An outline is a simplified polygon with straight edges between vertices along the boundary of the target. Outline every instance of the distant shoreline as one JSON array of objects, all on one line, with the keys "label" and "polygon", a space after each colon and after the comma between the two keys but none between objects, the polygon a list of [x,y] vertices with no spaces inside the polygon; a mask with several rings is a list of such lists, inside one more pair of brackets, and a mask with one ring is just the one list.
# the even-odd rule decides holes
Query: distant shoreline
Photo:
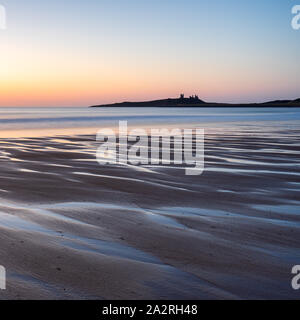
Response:
[{"label": "distant shoreline", "polygon": [[90,106],[90,108],[114,108],[118,107],[125,108],[150,108],[148,107],[157,108],[205,108],[209,107],[218,108],[283,108],[287,107],[298,108],[300,107],[300,99],[292,100],[279,100],[261,103],[244,103],[240,104],[220,103],[215,103],[205,102],[199,99],[195,99],[191,97],[192,98],[166,99],[149,101],[139,102],[127,102],[108,104]]},{"label": "distant shoreline", "polygon": [[119,106],[112,104],[111,105],[107,105],[91,106],[88,108],[120,108],[118,107],[125,108],[179,108],[210,108],[208,107],[217,108],[300,108],[300,105],[277,105],[249,104],[250,105],[244,104],[239,105],[235,104],[233,105],[215,104],[210,104],[195,106],[186,105],[178,106],[179,105],[173,106],[135,106],[131,105],[127,106]]}]

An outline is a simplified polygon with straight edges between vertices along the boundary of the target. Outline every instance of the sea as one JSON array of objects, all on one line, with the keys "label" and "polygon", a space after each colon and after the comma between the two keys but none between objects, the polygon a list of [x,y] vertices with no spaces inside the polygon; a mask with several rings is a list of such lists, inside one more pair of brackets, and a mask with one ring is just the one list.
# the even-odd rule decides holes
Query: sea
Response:
[{"label": "sea", "polygon": [[300,122],[300,108],[241,108],[237,107],[233,108],[215,108],[211,107],[199,108],[113,108],[53,107],[21,107],[17,108],[13,107],[2,108],[0,110],[0,138],[15,137],[30,137],[55,135],[78,134],[94,134],[99,129],[106,127],[117,127],[120,121],[127,121],[129,126],[144,126],[149,127],[154,126],[158,126],[162,127],[171,125],[180,128],[187,126],[210,129],[221,130],[241,130],[247,128],[247,130],[264,131],[278,128],[287,129],[299,128]]}]

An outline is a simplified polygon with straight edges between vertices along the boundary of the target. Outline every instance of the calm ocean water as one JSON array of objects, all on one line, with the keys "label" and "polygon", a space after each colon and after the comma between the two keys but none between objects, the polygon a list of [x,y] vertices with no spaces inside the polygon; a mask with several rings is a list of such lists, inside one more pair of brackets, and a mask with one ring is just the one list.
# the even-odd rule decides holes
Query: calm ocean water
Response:
[{"label": "calm ocean water", "polygon": [[163,108],[130,108],[126,109],[122,108],[69,108],[0,108],[0,137],[19,135],[18,136],[42,135],[53,134],[67,133],[67,131],[74,133],[92,132],[103,127],[112,126],[117,126],[120,120],[127,120],[129,125],[143,125],[147,126],[154,125],[165,125],[163,124],[183,126],[185,124],[196,125],[200,127],[218,127],[261,126],[261,128],[285,125],[296,126],[300,125],[300,108],[197,108],[185,108],[181,109]]}]

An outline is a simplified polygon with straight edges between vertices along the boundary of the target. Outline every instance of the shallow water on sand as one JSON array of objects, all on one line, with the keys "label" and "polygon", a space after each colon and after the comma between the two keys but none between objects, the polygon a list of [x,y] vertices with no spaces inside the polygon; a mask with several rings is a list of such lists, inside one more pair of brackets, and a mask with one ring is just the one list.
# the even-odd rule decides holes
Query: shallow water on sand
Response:
[{"label": "shallow water on sand", "polygon": [[[8,269],[8,288],[3,298],[169,298],[243,298],[297,298],[290,286],[292,266],[300,263],[300,216],[299,212],[300,186],[299,152],[300,148],[300,123],[297,110],[216,110],[175,110],[173,117],[168,110],[144,110],[134,116],[134,110],[92,110],[94,120],[86,115],[91,111],[68,109],[57,113],[48,109],[37,113],[27,110],[11,110],[1,111],[0,123],[10,135],[0,140],[0,239],[1,243],[0,260]],[[64,135],[76,122],[79,128],[90,130],[93,125],[115,125],[120,115],[136,124],[148,126],[161,112],[163,125],[202,126],[206,128],[205,143],[205,170],[201,176],[185,176],[184,167],[169,165],[165,166],[155,165],[99,165],[95,158],[97,146],[94,135]],[[18,125],[26,134],[36,133],[35,137],[15,136]],[[46,130],[40,137],[38,130],[45,126]],[[52,137],[47,130],[52,128],[56,134]]]}]

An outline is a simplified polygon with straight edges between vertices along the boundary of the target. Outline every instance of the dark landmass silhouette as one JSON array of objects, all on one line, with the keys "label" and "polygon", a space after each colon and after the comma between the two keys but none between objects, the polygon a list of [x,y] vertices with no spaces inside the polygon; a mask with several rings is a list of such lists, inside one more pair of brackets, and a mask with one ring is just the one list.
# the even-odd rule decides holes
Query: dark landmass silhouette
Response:
[{"label": "dark landmass silhouette", "polygon": [[240,104],[224,103],[206,102],[198,98],[198,96],[192,96],[186,99],[183,94],[178,98],[171,98],[158,100],[138,102],[125,102],[99,105],[91,106],[91,108],[106,107],[122,107],[126,108],[135,107],[153,107],[164,108],[168,107],[173,108],[196,107],[194,108],[209,107],[253,107],[251,108],[258,107],[300,107],[300,98],[293,100],[277,100],[260,103],[244,103]]}]

